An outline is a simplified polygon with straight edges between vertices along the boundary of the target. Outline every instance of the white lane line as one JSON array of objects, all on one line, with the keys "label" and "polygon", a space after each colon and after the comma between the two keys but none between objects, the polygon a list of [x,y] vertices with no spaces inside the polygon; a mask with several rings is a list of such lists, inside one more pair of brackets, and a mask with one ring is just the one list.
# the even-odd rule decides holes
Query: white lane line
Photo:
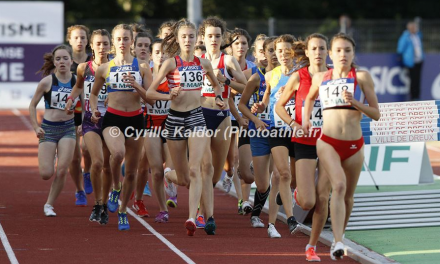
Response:
[{"label": "white lane line", "polygon": [[31,124],[21,113],[18,109],[13,109],[11,110],[13,114],[19,117],[20,119],[24,124],[30,131],[34,131],[34,130]]},{"label": "white lane line", "polygon": [[131,209],[127,208],[127,212],[137,220],[148,230],[160,240],[187,263],[190,264],[194,264],[196,263],[192,260],[182,252],[175,246],[159,233],[150,225],[144,220],[133,212]]},{"label": "white lane line", "polygon": [[12,249],[8,240],[6,234],[3,229],[2,225],[0,223],[0,236],[1,240],[6,252],[11,263],[12,264],[17,264],[19,263],[14,253],[13,249]]}]

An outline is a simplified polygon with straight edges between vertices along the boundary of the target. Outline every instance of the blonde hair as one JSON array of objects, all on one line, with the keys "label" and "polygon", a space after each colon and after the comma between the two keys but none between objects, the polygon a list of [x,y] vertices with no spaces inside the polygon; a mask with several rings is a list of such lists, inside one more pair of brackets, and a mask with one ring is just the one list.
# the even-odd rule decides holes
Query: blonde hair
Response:
[{"label": "blonde hair", "polygon": [[171,57],[178,53],[180,50],[179,44],[177,42],[178,33],[180,29],[184,27],[188,27],[193,29],[197,32],[195,25],[188,20],[184,18],[178,21],[171,26],[172,33],[163,39],[162,44],[162,49],[164,53]]},{"label": "blonde hair", "polygon": [[[125,30],[131,31],[130,32],[131,39],[133,39],[133,31],[131,26],[127,24],[117,24],[112,30],[111,34],[112,38],[114,37],[115,33],[115,31],[120,29]],[[116,52],[113,42],[114,41],[111,41],[112,45],[111,44],[111,49],[110,54],[115,54]]]}]

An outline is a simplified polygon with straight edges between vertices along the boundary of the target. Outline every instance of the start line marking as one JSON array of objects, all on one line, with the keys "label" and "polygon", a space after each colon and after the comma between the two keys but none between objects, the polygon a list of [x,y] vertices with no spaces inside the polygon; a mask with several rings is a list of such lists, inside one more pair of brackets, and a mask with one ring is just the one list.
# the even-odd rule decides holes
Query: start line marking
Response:
[{"label": "start line marking", "polygon": [[19,263],[16,257],[12,248],[11,247],[3,228],[1,224],[0,225],[0,236],[1,240],[6,252],[11,263],[12,264],[17,264]]},{"label": "start line marking", "polygon": [[187,263],[190,264],[194,264],[196,263],[192,260],[182,252],[175,246],[159,233],[150,225],[144,220],[133,212],[131,209],[127,208],[127,212],[137,220],[149,231],[160,240]]}]

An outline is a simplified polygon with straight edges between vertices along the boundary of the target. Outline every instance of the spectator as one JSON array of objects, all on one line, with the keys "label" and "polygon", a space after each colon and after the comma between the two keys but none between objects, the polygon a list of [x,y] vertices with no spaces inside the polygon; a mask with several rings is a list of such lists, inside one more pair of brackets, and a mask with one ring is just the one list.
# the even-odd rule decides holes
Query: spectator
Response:
[{"label": "spectator", "polygon": [[410,100],[418,100],[420,96],[420,80],[423,61],[424,58],[422,42],[422,35],[418,29],[418,25],[414,21],[410,21],[407,25],[407,30],[405,30],[399,38],[397,52],[402,63],[404,67],[408,69],[409,73],[410,81]]}]

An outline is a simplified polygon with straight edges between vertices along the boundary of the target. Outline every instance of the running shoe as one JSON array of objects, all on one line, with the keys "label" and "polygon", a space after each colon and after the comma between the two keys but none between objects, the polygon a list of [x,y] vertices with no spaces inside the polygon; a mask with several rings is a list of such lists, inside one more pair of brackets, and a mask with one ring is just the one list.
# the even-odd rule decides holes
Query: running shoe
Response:
[{"label": "running shoe", "polygon": [[281,236],[272,223],[269,223],[267,230],[269,238],[281,238]]},{"label": "running shoe", "polygon": [[56,215],[55,211],[54,213],[54,208],[53,206],[49,204],[45,204],[44,207],[44,212],[45,216],[50,217],[55,217]]},{"label": "running shoe", "polygon": [[89,218],[89,221],[92,222],[100,222],[101,220],[102,209],[102,205],[97,204],[93,206],[92,212]]},{"label": "running shoe", "polygon": [[305,252],[306,256],[306,260],[310,262],[320,262],[321,260],[317,255],[314,248],[312,247],[311,247]]},{"label": "running shoe", "polygon": [[162,223],[167,223],[169,219],[169,215],[167,211],[162,211],[158,213],[155,218],[155,222]]},{"label": "running shoe", "polygon": [[333,244],[330,252],[330,256],[332,260],[338,260],[342,259],[345,252],[345,247],[343,243],[341,242],[337,242],[333,247]]},{"label": "running shoe", "polygon": [[194,236],[194,234],[196,230],[196,226],[193,218],[188,219],[185,223],[185,225],[184,225],[187,231],[187,235],[190,236]]},{"label": "running shoe", "polygon": [[117,211],[118,207],[118,202],[121,191],[121,190],[122,189],[118,190],[113,189],[109,197],[108,204],[107,202],[108,210],[113,213]]},{"label": "running shoe", "polygon": [[143,200],[135,200],[133,205],[132,207],[137,215],[141,217],[149,217],[149,214],[143,202]]},{"label": "running shoe", "polygon": [[238,213],[239,215],[243,215],[244,214],[243,207],[243,200],[240,199],[238,202]]},{"label": "running shoe", "polygon": [[148,180],[147,182],[144,189],[143,194],[143,195],[150,196],[151,198],[152,194],[149,186],[149,184]]},{"label": "running shoe", "polygon": [[243,211],[244,211],[244,215],[247,215],[252,212],[253,208],[250,202],[248,201],[244,201],[242,205]]},{"label": "running shoe", "polygon": [[129,221],[128,223],[127,213],[118,212],[118,229],[122,231],[123,230],[129,230],[130,228]]},{"label": "running shoe", "polygon": [[86,193],[84,191],[80,191],[75,194],[76,198],[76,200],[75,205],[80,207],[84,207],[87,206],[87,202]]},{"label": "running shoe", "polygon": [[108,222],[109,218],[108,213],[108,209],[106,204],[103,204],[102,207],[102,209],[100,223],[102,225],[106,225]]},{"label": "running shoe", "polygon": [[199,215],[196,219],[195,223],[196,227],[197,228],[202,229],[200,228],[205,228],[206,224],[204,218],[204,216],[203,215]]},{"label": "running shoe", "polygon": [[216,226],[215,221],[213,217],[209,217],[204,228],[205,232],[209,235],[215,235]]},{"label": "running shoe", "polygon": [[167,195],[171,197],[175,197],[177,194],[177,188],[173,182],[169,181],[165,178],[164,184],[165,186],[165,191]]},{"label": "running shoe", "polygon": [[227,175],[225,175],[223,179],[222,184],[223,188],[226,193],[229,193],[231,189],[232,185],[232,177],[230,177]]},{"label": "running shoe", "polygon": [[93,192],[93,188],[90,176],[90,173],[83,173],[84,183],[84,187],[86,195],[87,194],[91,194]]},{"label": "running shoe", "polygon": [[251,226],[255,228],[264,228],[264,225],[261,219],[257,216],[253,216],[250,218],[251,224]]},{"label": "running shoe", "polygon": [[298,223],[295,218],[296,217],[292,216],[288,218],[287,221],[290,233],[292,234],[296,233],[298,225]]},{"label": "running shoe", "polygon": [[276,201],[277,205],[282,206],[280,205],[284,205],[283,204],[280,193],[279,191],[276,196]]},{"label": "running shoe", "polygon": [[175,208],[177,207],[177,195],[174,197],[169,197],[169,198],[166,203],[168,207]]}]

